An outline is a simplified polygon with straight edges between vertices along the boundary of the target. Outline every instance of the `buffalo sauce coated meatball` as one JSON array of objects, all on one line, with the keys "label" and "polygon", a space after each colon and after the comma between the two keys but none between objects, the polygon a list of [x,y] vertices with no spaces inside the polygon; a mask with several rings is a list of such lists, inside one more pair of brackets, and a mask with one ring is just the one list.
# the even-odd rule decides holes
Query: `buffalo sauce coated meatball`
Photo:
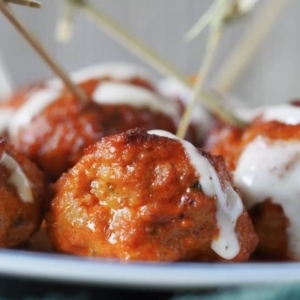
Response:
[{"label": "buffalo sauce coated meatball", "polygon": [[7,138],[8,138],[7,129],[10,122],[13,116],[16,112],[26,101],[30,94],[37,90],[42,88],[45,85],[38,83],[35,84],[19,90],[13,94],[13,96],[3,99],[0,102],[0,136]]},{"label": "buffalo sauce coated meatball", "polygon": [[229,134],[223,136],[210,150],[216,154],[222,154],[232,170],[234,183],[241,193],[243,201],[251,216],[255,229],[259,236],[259,242],[257,250],[258,257],[268,257],[269,259],[300,260],[300,226],[298,213],[300,209],[300,188],[299,184],[300,162],[300,106],[286,104],[260,108],[250,114],[254,117],[248,127],[241,133],[234,135],[234,130],[229,131]]},{"label": "buffalo sauce coated meatball", "polygon": [[255,228],[260,237],[260,242],[258,248],[258,253],[266,255],[270,258],[274,258],[300,260],[300,227],[298,214],[300,207],[299,197],[300,193],[299,183],[300,161],[300,124],[296,125],[285,124],[277,121],[269,121],[271,122],[256,123],[249,127],[245,132],[241,141],[240,152],[237,158],[236,165],[234,172],[234,180],[242,195],[246,206],[251,214]]},{"label": "buffalo sauce coated meatball", "polygon": [[31,162],[23,155],[15,152],[6,142],[4,139],[0,139],[0,218],[1,222],[0,231],[0,247],[6,248],[20,245],[28,241],[33,234],[38,230],[42,221],[46,209],[48,205],[47,198],[46,186],[43,173]]},{"label": "buffalo sauce coated meatball", "polygon": [[34,90],[28,96],[26,100],[14,113],[7,126],[8,136],[17,149],[25,154],[31,159],[54,181],[77,162],[82,155],[84,148],[98,141],[101,137],[121,132],[129,129],[138,127],[148,129],[158,128],[173,132],[176,130],[176,122],[179,118],[179,112],[178,107],[155,92],[150,82],[133,68],[116,66],[102,67],[86,70],[73,75],[75,82],[81,86],[89,98],[87,102],[82,102],[74,97],[70,92],[62,88],[61,82],[54,80],[46,83],[39,89]]},{"label": "buffalo sauce coated meatball", "polygon": [[186,141],[180,140],[168,132],[157,130],[148,132],[137,129],[103,138],[97,143],[87,148],[84,155],[75,166],[62,176],[55,185],[55,196],[46,217],[48,235],[58,251],[80,255],[131,260],[166,261],[196,260],[201,261],[238,261],[247,260],[257,244],[257,238],[249,218],[237,193],[232,186],[230,177],[221,158],[212,156],[199,150]]}]

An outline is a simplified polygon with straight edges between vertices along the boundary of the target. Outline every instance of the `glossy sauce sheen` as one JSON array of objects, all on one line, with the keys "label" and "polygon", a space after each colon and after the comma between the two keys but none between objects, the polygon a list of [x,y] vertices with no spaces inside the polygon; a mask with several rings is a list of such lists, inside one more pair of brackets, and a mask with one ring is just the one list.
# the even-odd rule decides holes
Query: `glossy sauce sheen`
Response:
[{"label": "glossy sauce sheen", "polygon": [[299,173],[300,175],[300,145],[298,140],[272,140],[268,138],[259,136],[247,145],[239,159],[234,175],[234,179],[235,183],[241,192],[246,206],[250,208],[255,204],[270,199],[275,203],[281,205],[290,222],[287,232],[289,244],[289,249],[293,256],[300,259],[300,217],[299,219],[300,204],[299,200],[300,196]]},{"label": "glossy sauce sheen", "polygon": [[33,195],[32,193],[31,184],[26,175],[25,175],[17,161],[5,152],[3,152],[0,160],[0,164],[1,164],[11,173],[9,177],[9,183],[13,185],[16,189],[20,198],[25,202],[33,203],[34,201]]},{"label": "glossy sauce sheen", "polygon": [[216,172],[213,167],[206,158],[201,155],[193,145],[186,141],[179,139],[172,134],[161,130],[152,130],[147,133],[167,137],[173,139],[179,140],[184,148],[190,160],[191,165],[193,165],[200,178],[200,183],[205,194],[211,197],[216,197],[217,201],[217,222],[219,230],[219,236],[212,241],[211,247],[213,251],[223,258],[228,259],[234,258],[240,252],[240,247],[235,230],[236,221],[243,212],[243,205],[241,200],[237,193],[234,190],[231,185],[228,184],[225,189],[222,189],[220,181]]}]

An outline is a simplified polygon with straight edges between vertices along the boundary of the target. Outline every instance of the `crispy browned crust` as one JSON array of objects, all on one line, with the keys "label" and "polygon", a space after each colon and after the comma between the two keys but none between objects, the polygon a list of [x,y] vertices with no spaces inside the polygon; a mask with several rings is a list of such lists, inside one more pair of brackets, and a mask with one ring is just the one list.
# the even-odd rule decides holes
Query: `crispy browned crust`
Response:
[{"label": "crispy browned crust", "polygon": [[18,162],[25,174],[32,184],[32,188],[34,199],[34,203],[28,203],[21,200],[14,186],[10,184],[8,180],[10,175],[9,171],[4,166],[0,164],[0,218],[1,222],[0,231],[0,247],[5,247],[5,248],[17,246],[29,240],[30,237],[38,230],[43,218],[48,205],[47,199],[48,197],[44,174],[37,168],[35,164],[30,161],[22,154],[18,153],[9,146],[4,139],[0,139],[0,158],[4,151]]},{"label": "crispy browned crust", "polygon": [[242,147],[249,143],[251,141],[258,136],[262,136],[267,137],[270,139],[274,139],[288,140],[293,139],[300,140],[300,125],[289,125],[281,123],[276,121],[266,122],[261,122],[258,120],[251,125],[247,129],[243,135],[242,142]]},{"label": "crispy browned crust", "polygon": [[[212,238],[218,234],[216,222],[216,201],[203,193],[194,169],[190,163],[181,144],[175,140],[148,134],[144,131],[136,129],[116,135],[103,138],[97,143],[87,148],[84,157],[70,170],[61,177],[56,184],[56,193],[46,218],[48,234],[57,250],[78,255],[114,258],[126,260],[175,261],[184,260],[222,260],[210,250]],[[246,260],[256,244],[256,236],[246,212],[238,219],[237,230],[242,249],[235,260]],[[230,179],[222,159],[205,154],[217,168],[223,182]]]}]

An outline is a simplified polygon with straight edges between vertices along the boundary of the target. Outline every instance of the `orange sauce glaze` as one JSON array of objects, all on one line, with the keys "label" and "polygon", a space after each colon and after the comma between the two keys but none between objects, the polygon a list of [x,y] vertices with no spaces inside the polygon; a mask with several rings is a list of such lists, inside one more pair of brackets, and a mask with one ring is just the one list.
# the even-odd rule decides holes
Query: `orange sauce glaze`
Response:
[{"label": "orange sauce glaze", "polygon": [[[271,140],[300,140],[300,125],[289,125],[274,121],[264,122],[259,116],[243,131],[240,129],[227,125],[220,126],[213,129],[210,136],[207,141],[206,149],[217,155],[223,155],[230,170],[234,171],[238,159],[247,145],[258,136],[266,137]],[[288,227],[289,219],[285,215],[281,206],[272,202],[272,199],[266,199],[264,202],[254,205],[249,212],[253,222],[255,230],[258,234],[259,238],[259,242],[257,250],[255,253],[255,259],[261,260],[261,257],[264,261],[267,256],[269,260],[289,260],[293,258],[288,255],[288,245],[286,231]]]},{"label": "orange sauce glaze", "polygon": [[[120,134],[103,138],[96,144],[87,148],[84,155],[75,166],[61,177],[55,185],[56,193],[46,218],[48,233],[56,250],[79,255],[121,259],[122,260],[173,261],[189,260],[204,261],[217,261],[224,260],[211,250],[212,239],[219,234],[216,222],[216,199],[205,195],[200,187],[194,168],[190,163],[180,142],[166,138],[148,134],[144,131],[131,130]],[[245,211],[238,220],[236,229],[241,248],[239,253],[232,261],[247,260],[257,244],[257,238],[248,215]],[[221,181],[230,178],[222,159],[205,154],[219,172]]]},{"label": "orange sauce glaze", "polygon": [[49,197],[43,173],[39,170],[35,164],[31,162],[22,154],[18,153],[1,138],[0,141],[0,159],[4,152],[16,161],[19,165],[31,184],[33,199],[32,203],[24,201],[17,192],[17,188],[10,180],[12,173],[2,164],[0,164],[0,193],[1,197],[0,206],[0,217],[1,221],[0,232],[0,247],[5,248],[18,246],[28,241],[39,228],[49,203]]},{"label": "orange sauce glaze", "polygon": [[[131,128],[158,129],[163,129],[174,133],[176,129],[174,122],[170,117],[159,112],[154,112],[147,108],[137,108],[127,105],[100,105],[95,103],[90,99],[87,103],[83,103],[76,99],[69,91],[65,90],[60,98],[48,106],[27,125],[20,130],[18,136],[17,149],[21,151],[38,164],[40,168],[46,172],[50,179],[55,180],[65,171],[66,171],[76,163],[83,154],[83,149],[99,140],[101,137],[121,132]],[[100,85],[101,80],[90,80],[81,84],[80,85],[89,96],[99,83]],[[152,89],[151,85],[140,79],[134,79],[128,83],[142,86],[148,89]]]}]

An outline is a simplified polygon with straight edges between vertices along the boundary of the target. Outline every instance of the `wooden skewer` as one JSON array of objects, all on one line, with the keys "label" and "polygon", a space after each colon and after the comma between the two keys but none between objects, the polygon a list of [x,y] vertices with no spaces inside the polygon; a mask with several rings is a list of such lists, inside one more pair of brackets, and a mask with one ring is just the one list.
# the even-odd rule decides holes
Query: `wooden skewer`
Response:
[{"label": "wooden skewer", "polygon": [[6,69],[6,67],[3,63],[2,57],[0,52],[0,102],[8,98],[11,94],[13,90],[11,79]]},{"label": "wooden skewer", "polygon": [[[177,136],[182,139],[186,134],[191,117],[193,111],[196,105],[201,94],[203,94],[204,83],[211,68],[224,29],[223,20],[224,13],[225,13],[229,3],[227,0],[220,0],[216,2],[216,8],[215,8],[220,15],[216,16],[212,15],[213,19],[211,25],[211,32],[207,44],[206,49],[206,53],[200,67],[199,71],[197,75],[197,79],[194,88],[194,92],[191,100],[187,106],[182,117],[177,131]],[[216,112],[219,117],[227,122],[229,122],[241,127],[243,127],[245,124],[232,114],[226,106],[221,104],[217,102],[210,103],[211,107],[211,112]]]},{"label": "wooden skewer", "polygon": [[37,8],[40,8],[41,7],[41,3],[37,1],[33,0],[5,0],[6,2],[10,2],[16,4],[26,6]]},{"label": "wooden skewer", "polygon": [[118,42],[122,43],[123,46],[125,46],[138,56],[145,60],[153,67],[163,74],[167,76],[174,76],[180,80],[180,81],[185,83],[185,85],[189,84],[186,76],[182,74],[179,70],[165,60],[149,47],[136,38],[113,20],[99,10],[89,2],[85,0],[77,1],[79,0],[73,0],[75,4],[79,6],[82,10],[85,13],[99,26]]},{"label": "wooden skewer", "polygon": [[187,106],[181,119],[178,128],[176,135],[180,138],[184,138],[186,134],[191,117],[193,111],[203,88],[204,82],[210,69],[214,57],[221,37],[221,30],[212,33],[209,40],[206,52],[206,54],[199,70],[194,88],[194,92],[192,98]]},{"label": "wooden skewer", "polygon": [[246,68],[254,54],[263,41],[280,14],[289,0],[268,0],[264,7],[260,10],[259,14],[246,32],[234,48],[218,72],[214,82],[215,89],[222,93],[230,90],[240,75],[242,71]]},{"label": "wooden skewer", "polygon": [[38,40],[34,36],[34,35],[27,30],[13,14],[8,8],[6,4],[1,0],[0,1],[0,10],[4,15],[21,34],[36,51],[42,58],[50,67],[62,80],[65,84],[68,89],[78,98],[85,103],[87,101],[87,97],[83,91],[79,87],[73,83],[66,73],[55,61]]},{"label": "wooden skewer", "polygon": [[73,34],[74,20],[74,15],[76,11],[77,7],[76,6],[73,2],[69,1],[68,1],[66,2],[65,3],[65,7],[64,11],[63,18],[58,21],[55,35],[56,39],[60,42],[68,42],[71,38]]},{"label": "wooden skewer", "polygon": [[[168,63],[165,59],[161,57],[150,48],[134,37],[117,23],[99,10],[86,0],[72,0],[75,5],[76,5],[102,29],[117,41],[140,57],[152,67],[165,76],[171,76],[189,88],[193,88],[192,84],[184,74],[183,74],[172,65]],[[222,106],[222,104],[214,97],[205,92],[204,89],[200,89],[202,105],[207,108],[207,109],[220,117],[224,121],[240,126],[241,122],[233,114],[230,110]],[[181,135],[185,130],[184,129],[179,131]],[[188,119],[187,115],[185,119]]]},{"label": "wooden skewer", "polygon": [[216,3],[214,2],[211,6],[204,14],[196,23],[196,24],[192,26],[192,27],[185,35],[185,39],[188,41],[195,39],[196,37],[200,35],[200,34],[209,24],[214,16],[213,14]]}]

